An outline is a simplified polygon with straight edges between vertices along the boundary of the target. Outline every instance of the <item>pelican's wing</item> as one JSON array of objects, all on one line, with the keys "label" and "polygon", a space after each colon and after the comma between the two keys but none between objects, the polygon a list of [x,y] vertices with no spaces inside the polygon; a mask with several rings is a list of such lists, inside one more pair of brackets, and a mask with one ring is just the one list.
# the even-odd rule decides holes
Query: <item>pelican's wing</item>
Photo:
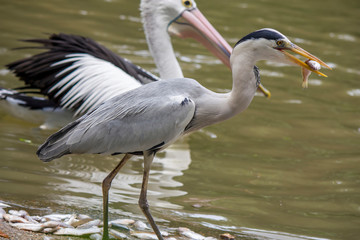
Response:
[{"label": "pelican's wing", "polygon": [[5,89],[0,87],[0,99],[2,100],[6,100],[9,104],[22,106],[23,107],[33,110],[53,111],[57,108],[56,104],[55,104],[49,100],[44,98],[38,97],[29,96],[23,93],[13,90]]},{"label": "pelican's wing", "polygon": [[29,47],[39,49],[47,49],[47,51],[6,65],[11,70],[27,85],[23,89],[36,89],[55,103],[62,107],[75,111],[75,115],[80,115],[93,110],[103,102],[121,93],[140,86],[146,83],[159,80],[156,76],[133,64],[129,61],[117,55],[103,46],[88,38],[74,35],[62,34],[53,34],[47,39],[40,39],[24,40],[27,42],[37,43],[42,45],[37,47]]},{"label": "pelican's wing", "polygon": [[131,91],[114,98],[101,105],[98,109],[89,114],[85,115],[53,135],[39,148],[38,153],[39,157],[44,161],[48,161],[66,154],[73,153],[103,153],[108,154],[127,153],[140,154],[144,151],[151,150],[155,151],[169,145],[182,135],[186,127],[194,116],[195,110],[195,103],[189,98],[183,95],[167,96],[158,95],[150,98],[146,97],[146,93],[137,90]]}]

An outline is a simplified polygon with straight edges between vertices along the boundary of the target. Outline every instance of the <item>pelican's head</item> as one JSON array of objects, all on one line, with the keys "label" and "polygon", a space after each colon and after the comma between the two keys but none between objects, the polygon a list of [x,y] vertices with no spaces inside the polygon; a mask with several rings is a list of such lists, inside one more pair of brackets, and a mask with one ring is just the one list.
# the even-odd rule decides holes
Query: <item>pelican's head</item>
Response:
[{"label": "pelican's head", "polygon": [[[182,38],[192,38],[200,42],[226,65],[230,68],[230,62],[229,60],[232,50],[231,46],[226,41],[216,30],[203,15],[197,7],[195,0],[141,0],[141,10],[144,23],[145,24],[151,19],[156,19],[151,23],[154,27],[167,32],[172,35],[175,35]],[[147,16],[152,16],[151,18]]]},{"label": "pelican's head", "polygon": [[[314,67],[315,64],[310,64],[309,61],[310,60],[315,62],[329,69],[331,69],[328,65],[321,60],[298,46],[293,43],[284,35],[276,30],[267,28],[250,33],[238,41],[235,46],[231,58],[231,62],[234,62],[233,58],[237,58],[237,56],[243,56],[246,51],[248,61],[254,63],[260,60],[268,60],[287,64],[300,66],[308,71],[314,72],[322,76],[326,77],[326,75],[318,71],[319,67]],[[292,52],[302,56],[308,59],[307,61],[303,61],[292,55],[288,52]],[[303,79],[307,82],[307,77]]]}]

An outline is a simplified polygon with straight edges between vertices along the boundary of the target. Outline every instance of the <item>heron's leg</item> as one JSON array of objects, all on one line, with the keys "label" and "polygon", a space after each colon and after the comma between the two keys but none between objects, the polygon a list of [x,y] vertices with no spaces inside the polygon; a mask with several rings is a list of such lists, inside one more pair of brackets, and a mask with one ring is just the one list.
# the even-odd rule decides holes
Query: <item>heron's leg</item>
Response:
[{"label": "heron's leg", "polygon": [[132,155],[130,154],[126,154],[119,163],[102,182],[103,202],[103,240],[107,240],[108,238],[108,193],[111,186],[112,181],[119,171],[131,157]]},{"label": "heron's leg", "polygon": [[153,230],[156,234],[159,240],[163,240],[163,238],[151,214],[149,210],[149,206],[147,200],[147,190],[149,174],[151,165],[154,158],[155,154],[154,152],[144,152],[144,169],[142,186],[139,201],[139,205],[144,214],[148,220]]}]

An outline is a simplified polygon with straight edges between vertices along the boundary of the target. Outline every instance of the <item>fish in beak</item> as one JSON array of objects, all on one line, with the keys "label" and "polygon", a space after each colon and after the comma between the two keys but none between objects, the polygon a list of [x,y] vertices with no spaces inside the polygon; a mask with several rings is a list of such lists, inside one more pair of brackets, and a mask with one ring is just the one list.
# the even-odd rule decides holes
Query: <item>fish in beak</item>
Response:
[{"label": "fish in beak", "polygon": [[[168,32],[173,35],[183,38],[192,38],[203,44],[208,50],[218,58],[230,69],[230,57],[232,50],[232,48],[210,23],[200,11],[198,8],[194,7],[184,11],[177,17],[169,23],[168,28]],[[257,89],[267,97],[270,97],[271,95],[270,91],[265,88],[261,83]]]},{"label": "fish in beak", "polygon": [[[302,83],[303,88],[307,88],[308,86],[308,78],[311,72],[313,72],[321,76],[326,77],[328,76],[319,71],[321,67],[322,66],[331,70],[331,67],[321,60],[300,47],[290,42],[281,42],[280,46],[275,48],[277,49],[283,53],[286,57],[286,58],[297,65],[301,66],[302,70],[303,80],[303,85]],[[308,59],[304,62],[287,52],[286,50],[288,50],[306,58]]]}]

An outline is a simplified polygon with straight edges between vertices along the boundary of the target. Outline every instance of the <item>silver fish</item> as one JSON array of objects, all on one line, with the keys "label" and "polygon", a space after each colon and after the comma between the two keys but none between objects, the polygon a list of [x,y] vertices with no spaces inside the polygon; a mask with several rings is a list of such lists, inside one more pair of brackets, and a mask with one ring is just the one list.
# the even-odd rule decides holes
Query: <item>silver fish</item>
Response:
[{"label": "silver fish", "polygon": [[97,219],[95,220],[93,220],[85,222],[85,223],[78,226],[77,229],[86,229],[91,228],[95,226],[99,226],[101,224],[101,220]]},{"label": "silver fish", "polygon": [[61,221],[66,219],[70,219],[72,215],[70,214],[48,214],[50,215],[46,215],[42,217],[45,218],[48,220]]},{"label": "silver fish", "polygon": [[[304,88],[308,88],[308,79],[312,71],[311,71],[308,69],[303,67],[302,70],[303,81],[302,86]],[[321,69],[321,65],[318,62],[310,60],[306,60],[308,61],[305,61],[305,65],[306,63],[311,69],[315,70],[319,70]]]},{"label": "silver fish", "polygon": [[132,232],[131,235],[137,238],[145,240],[156,240],[158,239],[155,233],[143,232]]},{"label": "silver fish", "polygon": [[28,223],[30,222],[25,219],[21,217],[9,214],[5,214],[7,213],[3,214],[3,218],[8,222],[13,223]]},{"label": "silver fish", "polygon": [[62,228],[55,232],[54,231],[54,235],[68,235],[79,236],[88,235],[96,233],[101,233],[101,229],[97,227],[91,227],[93,228],[85,229],[67,228]]},{"label": "silver fish", "polygon": [[42,224],[38,223],[39,224],[31,223],[10,223],[11,226],[17,228],[21,230],[33,231],[34,232],[39,232],[43,230],[43,228]]}]

